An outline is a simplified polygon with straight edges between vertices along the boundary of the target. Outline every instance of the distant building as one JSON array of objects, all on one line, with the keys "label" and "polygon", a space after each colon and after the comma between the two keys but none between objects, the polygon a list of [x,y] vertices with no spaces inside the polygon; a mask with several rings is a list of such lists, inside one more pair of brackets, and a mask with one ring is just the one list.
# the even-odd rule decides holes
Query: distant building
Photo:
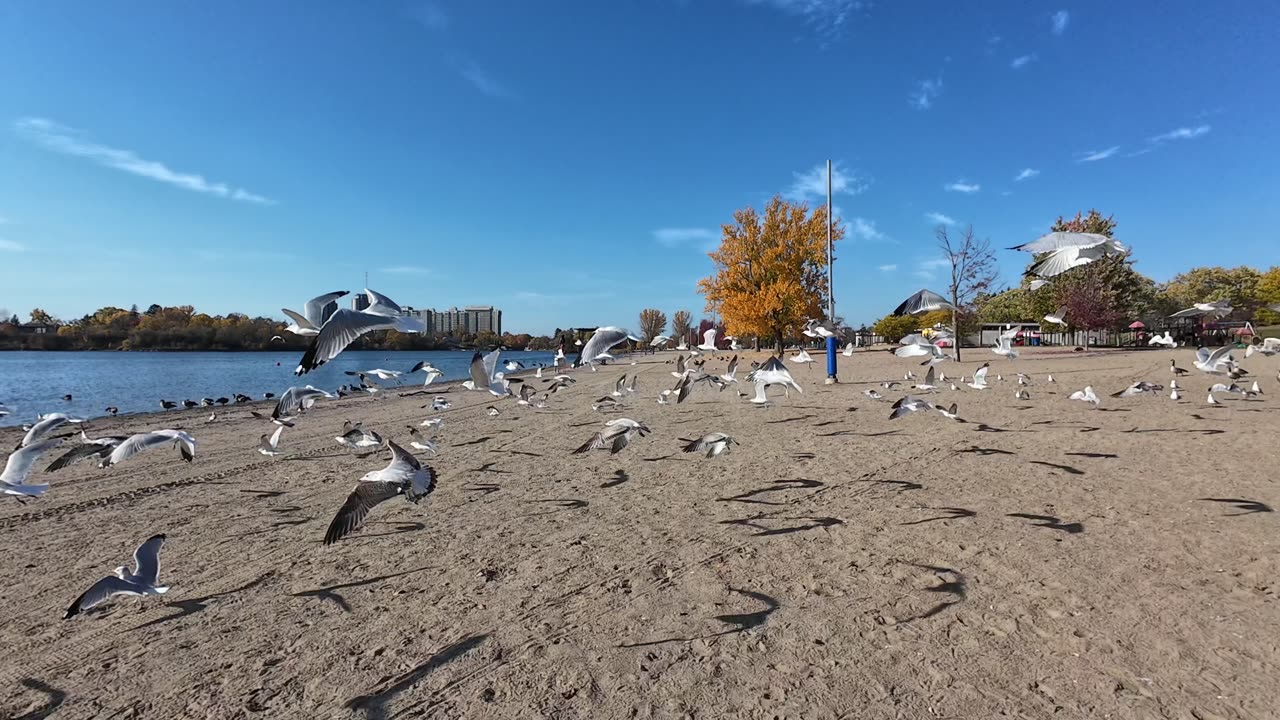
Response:
[{"label": "distant building", "polygon": [[367,294],[363,293],[358,293],[352,297],[352,309],[356,311],[362,311],[368,308],[370,305]]},{"label": "distant building", "polygon": [[492,333],[496,335],[502,335],[502,312],[492,306],[469,306],[462,309],[455,307],[445,310],[417,309],[407,308],[405,314],[422,320],[425,326],[425,332],[440,335],[455,335]]},{"label": "distant building", "polygon": [[35,322],[27,322],[18,326],[20,334],[29,335],[34,335],[55,334],[57,331],[57,326],[51,324]]},{"label": "distant building", "polygon": [[320,325],[327,321],[338,309],[338,304],[336,300],[332,300],[322,308]]}]

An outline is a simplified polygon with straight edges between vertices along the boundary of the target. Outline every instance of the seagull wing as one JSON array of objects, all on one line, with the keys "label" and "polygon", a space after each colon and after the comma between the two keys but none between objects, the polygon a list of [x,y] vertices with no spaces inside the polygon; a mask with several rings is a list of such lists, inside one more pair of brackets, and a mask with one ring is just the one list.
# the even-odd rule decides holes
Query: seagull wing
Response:
[{"label": "seagull wing", "polygon": [[625,388],[626,374],[622,374],[618,379],[615,384],[615,392],[621,394]]},{"label": "seagull wing", "polygon": [[41,437],[64,424],[69,420],[67,416],[61,413],[53,413],[43,417],[31,427],[24,436],[22,441],[19,447],[24,447],[33,444]]},{"label": "seagull wing", "polygon": [[323,316],[324,308],[330,303],[349,294],[349,291],[337,291],[318,296],[308,301],[304,307],[304,314],[306,318],[314,328],[319,328],[324,322]]},{"label": "seagull wing", "polygon": [[726,377],[733,377],[736,373],[738,361],[738,356],[734,355],[729,362],[728,367],[726,373]]},{"label": "seagull wing", "polygon": [[318,335],[314,336],[295,371],[295,375],[302,375],[337,357],[349,344],[359,337],[374,330],[396,328],[396,318],[339,308],[322,327]]},{"label": "seagull wing", "polygon": [[78,597],[64,614],[64,619],[68,619],[84,611],[99,605],[118,594],[141,595],[140,588],[132,583],[113,575],[105,577],[98,581]]},{"label": "seagull wing", "polygon": [[300,330],[309,330],[318,331],[318,326],[305,316],[286,308],[282,308],[282,312],[288,316]]},{"label": "seagull wing", "polygon": [[62,442],[62,438],[55,438],[38,443],[25,446],[14,451],[7,459],[4,470],[0,475],[0,481],[12,485],[21,485],[25,483],[35,461],[45,452],[57,446]]},{"label": "seagull wing", "polygon": [[607,351],[616,345],[630,338],[631,334],[627,330],[617,327],[610,326],[598,328],[583,347],[574,362],[575,367],[581,366],[584,362],[591,362],[602,353]]},{"label": "seagull wing", "polygon": [[1019,250],[1037,254],[1056,251],[1066,248],[1091,247],[1115,241],[1102,234],[1071,232],[1051,232],[1031,242],[1009,248],[1011,250]]},{"label": "seagull wing", "polygon": [[1034,263],[1027,271],[1027,275],[1034,275],[1044,278],[1050,278],[1061,274],[1074,267],[1089,263],[1093,258],[1085,259],[1081,257],[1081,251],[1079,247],[1065,247],[1047,254]]},{"label": "seagull wing", "polygon": [[399,315],[402,311],[401,307],[388,297],[370,289],[366,288],[365,293],[370,304],[370,308],[376,308],[375,314],[381,314],[389,316]]},{"label": "seagull wing", "polygon": [[114,447],[126,438],[109,438],[110,443],[84,443],[73,448],[56,459],[44,470],[48,473],[60,470],[92,457],[102,458],[110,454]]},{"label": "seagull wing", "polygon": [[1228,359],[1232,349],[1232,345],[1226,345],[1216,349],[1207,355],[1203,363],[1214,368]]},{"label": "seagull wing", "polygon": [[475,352],[469,365],[469,374],[475,389],[479,390],[488,388],[492,376],[486,367],[485,356],[478,352]]},{"label": "seagull wing", "polygon": [[150,432],[135,434],[116,446],[103,463],[104,466],[112,466],[130,458],[139,453],[153,448],[175,442],[182,443],[183,458],[189,462],[194,457],[195,445],[194,439],[184,432],[175,430],[162,430]]},{"label": "seagull wing", "polygon": [[403,487],[393,482],[379,481],[361,481],[354,488],[329,525],[324,538],[324,545],[333,544],[359,527],[371,509],[381,503],[395,497],[403,492]]},{"label": "seagull wing", "polygon": [[165,534],[157,534],[142,543],[134,552],[135,575],[139,581],[147,586],[154,587],[158,584],[159,564],[159,553],[166,539]]},{"label": "seagull wing", "polygon": [[573,454],[583,454],[593,450],[600,449],[604,447],[608,444],[604,432],[596,432],[588,441],[573,451]]}]

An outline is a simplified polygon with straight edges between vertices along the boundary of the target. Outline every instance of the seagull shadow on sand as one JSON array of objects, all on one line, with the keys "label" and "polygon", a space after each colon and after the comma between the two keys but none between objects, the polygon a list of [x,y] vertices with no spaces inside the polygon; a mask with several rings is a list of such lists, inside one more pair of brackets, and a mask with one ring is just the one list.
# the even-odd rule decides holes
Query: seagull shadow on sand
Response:
[{"label": "seagull shadow on sand", "polygon": [[625,470],[620,469],[614,471],[612,479],[601,484],[600,487],[604,489],[615,487],[629,481],[629,476]]},{"label": "seagull shadow on sand", "polygon": [[902,432],[901,428],[893,430],[876,432],[861,432],[850,430],[843,430],[826,433],[817,434],[817,437],[832,437],[848,435],[855,435],[865,437],[881,437],[896,434]]},{"label": "seagull shadow on sand", "polygon": [[492,439],[491,436],[483,436],[481,437],[470,441],[455,443],[451,446],[456,447],[470,446],[482,444]]},{"label": "seagull shadow on sand", "polygon": [[821,528],[828,528],[844,524],[844,521],[832,517],[810,516],[767,518],[771,521],[809,521],[804,524],[778,528],[771,528],[758,522],[767,519],[760,515],[749,518],[721,521],[717,524],[728,525],[739,525],[758,530],[760,532],[753,533],[750,537],[765,537],[789,534],[799,532]]},{"label": "seagull shadow on sand", "polygon": [[285,491],[262,490],[250,489],[240,489],[239,492],[253,495],[256,498],[262,499],[278,497],[284,495]]},{"label": "seagull shadow on sand", "polygon": [[716,498],[720,502],[738,502],[748,504],[779,505],[788,504],[784,502],[772,502],[765,500],[752,499],[756,496],[769,493],[803,489],[811,489],[825,486],[821,481],[802,479],[784,479],[772,481],[774,485],[753,489],[732,497]]},{"label": "seagull shadow on sand", "polygon": [[276,571],[269,571],[237,588],[196,598],[175,601],[167,603],[166,607],[177,609],[179,612],[146,622],[131,629],[133,631],[186,617],[205,610],[209,601],[247,591],[259,586],[274,575]]},{"label": "seagull shadow on sand", "polygon": [[1064,455],[1090,458],[1095,459],[1115,459],[1119,457],[1117,454],[1108,453],[1086,452],[1065,452]]},{"label": "seagull shadow on sand", "polygon": [[555,509],[548,511],[529,513],[519,517],[532,517],[552,514],[560,512],[587,508],[590,501],[578,499],[544,499],[528,501],[534,503],[553,503],[559,506]]},{"label": "seagull shadow on sand", "polygon": [[15,720],[42,720],[51,716],[60,708],[67,698],[66,692],[33,678],[26,678],[21,681],[21,685],[46,695],[48,699],[44,706],[31,711],[13,719]]},{"label": "seagull shadow on sand", "polygon": [[390,684],[374,693],[353,698],[344,704],[347,709],[363,713],[368,720],[386,720],[391,717],[386,706],[392,699],[420,682],[431,673],[450,662],[463,656],[482,645],[491,636],[487,634],[470,635],[440,650],[426,661],[394,679]]},{"label": "seagull shadow on sand", "polygon": [[779,424],[799,421],[819,417],[816,415],[808,414],[806,415],[802,415],[770,421],[765,421],[765,424]]},{"label": "seagull shadow on sand", "polygon": [[484,462],[480,467],[467,470],[470,472],[477,472],[497,474],[511,474],[513,472],[494,468],[496,461]]},{"label": "seagull shadow on sand", "polygon": [[514,454],[518,455],[541,458],[546,456],[541,454],[528,451],[506,449],[502,449],[497,452],[505,452],[510,454]]},{"label": "seagull shadow on sand", "polygon": [[1044,515],[1021,513],[1011,513],[1006,516],[1021,518],[1040,522],[1034,527],[1041,527],[1058,530],[1071,534],[1077,534],[1085,532],[1083,524],[1078,522],[1070,523],[1064,523],[1057,517]]},{"label": "seagull shadow on sand", "polygon": [[1260,501],[1251,500],[1242,498],[1213,498],[1205,497],[1197,500],[1208,502],[1214,502],[1234,505],[1236,509],[1240,510],[1243,512],[1229,513],[1225,513],[1224,516],[1237,516],[1261,513],[1269,513],[1274,512],[1273,508],[1267,504]]},{"label": "seagull shadow on sand", "polygon": [[771,614],[781,607],[776,599],[764,593],[730,587],[728,591],[746,596],[763,604],[764,608],[755,612],[714,616],[712,619],[732,627],[722,631],[705,635],[689,637],[674,637],[638,643],[624,643],[617,646],[624,648],[646,647],[673,642],[691,642],[695,640],[705,640],[744,632],[762,625],[766,622]]},{"label": "seagull shadow on sand", "polygon": [[[930,571],[941,581],[940,585],[923,588],[924,592],[941,593],[949,595],[953,598],[936,604],[920,614],[898,622],[909,622],[927,619],[936,616],[951,607],[960,604],[965,601],[967,594],[967,583],[963,574],[953,569],[945,567],[910,563],[914,567]],[[954,579],[950,580],[946,579],[943,575],[951,575]]]},{"label": "seagull shadow on sand", "polygon": [[1016,455],[1016,453],[1010,451],[994,448],[985,448],[977,446],[971,446],[970,448],[957,450],[956,453],[967,453],[976,454],[981,456],[996,455]]},{"label": "seagull shadow on sand", "polygon": [[418,568],[385,575],[368,578],[361,580],[333,585],[291,594],[292,597],[313,597],[331,600],[337,604],[344,612],[351,613],[352,609],[343,596],[337,592],[339,590],[364,586],[429,570],[433,566],[424,566]]},{"label": "seagull shadow on sand", "polygon": [[924,485],[910,481],[879,479],[870,479],[860,481],[876,484],[880,484],[897,486],[897,491],[902,492],[911,491],[924,489]]},{"label": "seagull shadow on sand", "polygon": [[472,483],[467,486],[463,486],[462,490],[466,492],[480,492],[482,496],[502,490],[499,485],[487,483]]},{"label": "seagull shadow on sand", "polygon": [[933,507],[921,506],[916,509],[921,509],[934,510],[944,514],[909,522],[900,523],[900,525],[906,526],[923,524],[937,521],[941,521],[961,519],[976,517],[977,512],[962,508],[954,507]]},{"label": "seagull shadow on sand", "polygon": [[426,524],[419,522],[374,521],[376,522],[366,523],[364,527],[380,524],[393,525],[394,529],[389,531],[370,534],[359,533],[350,535],[347,540],[351,542],[412,532],[418,532],[426,529]]},{"label": "seagull shadow on sand", "polygon": [[1032,460],[1030,463],[1062,471],[1074,475],[1084,475],[1085,472],[1069,465],[1048,462],[1044,461]]}]

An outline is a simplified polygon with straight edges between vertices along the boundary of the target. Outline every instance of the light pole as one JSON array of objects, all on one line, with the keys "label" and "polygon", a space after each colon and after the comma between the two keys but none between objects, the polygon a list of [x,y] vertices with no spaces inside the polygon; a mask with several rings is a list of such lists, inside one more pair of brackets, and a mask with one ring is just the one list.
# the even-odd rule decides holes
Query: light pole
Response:
[{"label": "light pole", "polygon": [[[830,326],[830,330],[834,333],[834,319],[833,252],[833,222],[832,175],[832,161],[828,158],[827,165],[827,249],[828,271],[828,296],[827,321]],[[827,373],[826,384],[833,384],[838,382],[836,352],[837,342],[834,334],[826,337],[827,353]]]}]

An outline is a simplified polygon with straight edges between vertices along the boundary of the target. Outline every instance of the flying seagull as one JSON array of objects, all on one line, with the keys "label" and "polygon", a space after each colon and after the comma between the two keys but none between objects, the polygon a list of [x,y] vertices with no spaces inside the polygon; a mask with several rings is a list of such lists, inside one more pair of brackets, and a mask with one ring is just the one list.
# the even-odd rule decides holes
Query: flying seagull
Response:
[{"label": "flying seagull", "polygon": [[24,447],[31,445],[44,436],[68,423],[82,423],[85,419],[70,416],[63,413],[51,413],[39,416],[38,420],[25,434],[19,446]]},{"label": "flying seagull", "polygon": [[425,329],[420,320],[402,315],[400,306],[377,292],[367,289],[365,293],[371,304],[364,310],[339,309],[327,320],[314,337],[295,370],[297,376],[311,371],[336,357],[357,338],[371,331],[391,329],[409,333],[417,333]]},{"label": "flying seagull", "polygon": [[437,455],[437,447],[435,443],[416,428],[408,426],[409,432],[411,437],[410,446],[417,450],[430,452],[432,456]]},{"label": "flying seagull", "polygon": [[688,453],[706,451],[706,457],[710,458],[728,452],[731,445],[740,444],[727,434],[715,432],[694,440],[681,440],[687,443],[683,448],[683,452]]},{"label": "flying seagull", "polygon": [[1196,303],[1191,307],[1177,312],[1170,316],[1172,318],[1181,318],[1207,316],[1211,318],[1220,318],[1231,314],[1233,310],[1228,300],[1219,300],[1217,301]]},{"label": "flying seagull", "polygon": [[81,433],[82,443],[76,446],[56,459],[45,469],[46,473],[54,472],[90,458],[96,458],[100,461],[107,456],[122,442],[127,439],[127,436],[109,436],[89,439],[82,429]]},{"label": "flying seagull", "polygon": [[164,429],[149,432],[134,434],[115,447],[109,456],[99,463],[100,467],[108,467],[113,466],[141,452],[157,447],[171,444],[179,448],[183,461],[192,462],[196,452],[196,440],[183,430]]},{"label": "flying seagull", "polygon": [[149,538],[136,548],[133,556],[135,568],[134,572],[129,572],[127,566],[121,566],[115,569],[115,574],[103,578],[95,583],[75,600],[65,613],[63,619],[69,619],[82,612],[106,602],[115,596],[120,595],[144,597],[150,595],[160,595],[166,593],[169,588],[158,584],[159,564],[159,553],[166,539],[166,534],[157,534]]},{"label": "flying seagull", "polygon": [[704,342],[696,347],[701,350],[714,352],[718,349],[715,344],[717,332],[716,328],[711,328],[704,332]]},{"label": "flying seagull", "polygon": [[1062,306],[1052,313],[1044,316],[1044,320],[1049,323],[1053,323],[1067,328],[1067,324],[1065,318],[1068,308],[1066,306]]},{"label": "flying seagull", "polygon": [[929,339],[919,334],[911,334],[901,339],[900,346],[893,351],[897,357],[910,357],[929,356],[922,364],[936,364],[949,359],[944,350]]},{"label": "flying seagull", "polygon": [[324,323],[324,309],[330,303],[349,294],[349,291],[337,291],[319,296],[307,301],[302,314],[285,308],[281,310],[294,322],[284,329],[294,334],[304,336],[311,336],[318,335],[321,327]]},{"label": "flying seagull", "polygon": [[393,442],[387,442],[392,454],[391,462],[385,468],[367,473],[361,478],[333,519],[324,537],[324,545],[333,544],[360,527],[370,510],[384,501],[402,495],[411,503],[417,504],[436,488],[436,474],[432,467],[421,464],[415,457]]},{"label": "flying seagull", "polygon": [[425,373],[426,377],[423,383],[424,387],[430,384],[437,379],[443,376],[444,373],[427,361],[420,361],[410,370],[410,374],[421,371]]},{"label": "flying seagull", "polygon": [[297,387],[291,387],[281,394],[272,412],[271,419],[275,424],[289,425],[301,412],[311,408],[317,400],[322,398],[333,399],[338,396],[308,385],[301,388]]},{"label": "flying seagull", "polygon": [[985,364],[975,371],[972,382],[967,383],[968,386],[977,390],[985,390],[988,386],[986,378],[989,368]]},{"label": "flying seagull", "polygon": [[486,354],[475,352],[469,366],[470,379],[462,384],[470,390],[486,390],[495,396],[501,397],[511,394],[502,374],[496,369],[501,351],[496,349]]},{"label": "flying seagull", "polygon": [[1139,381],[1122,390],[1111,394],[1112,398],[1125,398],[1147,393],[1154,394],[1164,390],[1163,385],[1143,381]]},{"label": "flying seagull", "polygon": [[339,444],[352,449],[363,450],[382,446],[384,439],[375,431],[362,429],[361,423],[352,423],[348,421],[344,423],[342,435],[334,437]]},{"label": "flying seagull", "polygon": [[608,448],[611,454],[616,454],[626,447],[629,443],[633,434],[637,434],[642,437],[650,432],[649,428],[643,424],[627,418],[619,418],[614,420],[606,421],[604,429],[596,433],[585,443],[574,451],[573,454],[583,454],[592,450]]},{"label": "flying seagull", "polygon": [[[1232,348],[1230,344],[1211,351],[1207,348],[1202,347],[1198,349],[1196,357],[1193,361],[1195,367],[1208,374],[1228,374],[1235,367],[1230,355]],[[1174,374],[1180,374],[1175,367]]]},{"label": "flying seagull", "polygon": [[24,496],[37,497],[43,495],[49,488],[49,484],[28,484],[27,479],[36,460],[47,451],[58,446],[64,439],[55,438],[24,446],[16,450],[7,458],[4,469],[0,476],[0,490],[3,494],[17,496],[20,501]]},{"label": "flying seagull", "polygon": [[639,341],[632,333],[622,328],[611,326],[605,326],[597,329],[583,347],[572,365],[576,368],[586,363],[594,372],[595,368],[594,362],[603,356],[607,357],[607,351],[626,340]]},{"label": "flying seagull", "polygon": [[1069,397],[1070,400],[1082,401],[1093,404],[1095,408],[1099,406],[1100,400],[1096,394],[1092,386],[1086,386],[1083,390],[1073,392]]},{"label": "flying seagull", "polygon": [[916,315],[938,310],[954,310],[955,306],[939,294],[926,289],[922,289],[902,302],[891,314],[895,316]]},{"label": "flying seagull", "polygon": [[276,427],[275,431],[271,435],[263,434],[260,438],[260,443],[257,451],[265,456],[273,457],[284,453],[279,450],[279,441],[285,426],[281,425]]},{"label": "flying seagull", "polygon": [[[802,388],[794,380],[784,365],[775,356],[771,356],[760,367],[754,370],[745,377],[747,381],[757,385],[757,398],[761,397],[769,385],[781,385],[788,390],[794,389],[803,394]],[[763,400],[753,399],[752,402],[763,403]]]},{"label": "flying seagull", "polygon": [[650,346],[656,349],[663,349],[666,345],[670,343],[671,339],[670,337],[663,335],[657,335],[649,341]]},{"label": "flying seagull", "polygon": [[1010,329],[1000,334],[997,339],[992,349],[993,353],[1007,358],[1014,361],[1018,356],[1018,352],[1012,348],[1012,343],[1018,332],[1016,329]]},{"label": "flying seagull", "polygon": [[357,371],[344,371],[344,374],[350,376],[358,376],[363,380],[365,376],[372,376],[384,381],[397,379],[404,374],[400,371],[389,370],[380,368],[374,368],[376,369]]},{"label": "flying seagull", "polygon": [[806,327],[802,332],[805,336],[815,338],[820,338],[824,339],[830,337],[834,337],[835,333],[825,326],[818,320],[811,319],[806,322]]},{"label": "flying seagull", "polygon": [[934,367],[930,366],[923,381],[915,383],[914,388],[920,390],[936,390],[935,371]]},{"label": "flying seagull", "polygon": [[1087,264],[1103,257],[1114,255],[1124,255],[1127,251],[1123,245],[1111,238],[1100,234],[1064,232],[1052,232],[1032,242],[1016,246],[1009,249],[1026,251],[1036,255],[1037,259],[1027,271],[1025,275],[1046,278],[1056,277],[1072,268]]}]

